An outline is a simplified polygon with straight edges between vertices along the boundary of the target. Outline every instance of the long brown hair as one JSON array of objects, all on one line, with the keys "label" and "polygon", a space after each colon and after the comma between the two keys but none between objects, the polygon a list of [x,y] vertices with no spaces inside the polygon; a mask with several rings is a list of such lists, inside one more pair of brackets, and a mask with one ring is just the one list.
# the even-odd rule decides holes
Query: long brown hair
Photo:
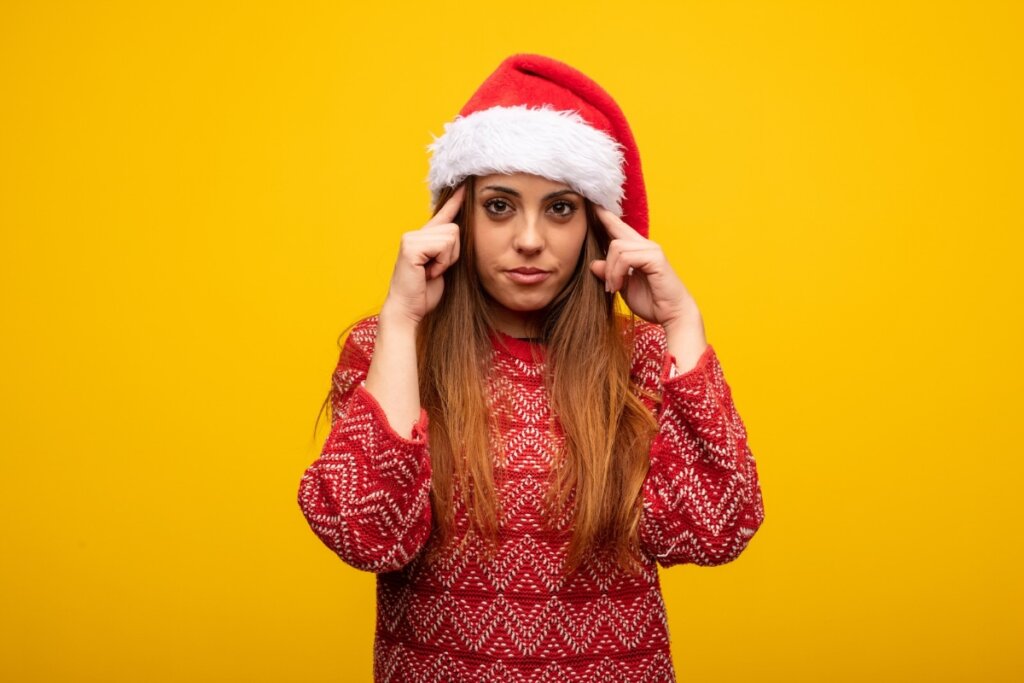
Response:
[{"label": "long brown hair", "polygon": [[[564,448],[551,467],[544,513],[552,528],[560,528],[565,519],[572,528],[564,572],[571,573],[593,553],[607,551],[626,572],[639,572],[639,526],[642,512],[640,492],[649,468],[649,446],[657,427],[654,417],[632,390],[630,378],[633,318],[617,312],[614,294],[605,293],[603,282],[591,274],[589,264],[605,255],[609,239],[589,200],[584,201],[588,231],[573,277],[537,320],[531,335],[545,341],[545,383],[557,425],[564,436]],[[444,274],[444,293],[437,307],[428,314],[418,329],[417,344],[421,404],[428,412],[432,471],[431,505],[438,539],[427,559],[434,559],[455,536],[455,495],[458,488],[470,523],[462,542],[472,533],[480,537],[491,554],[496,550],[501,513],[491,457],[502,457],[500,434],[489,421],[486,388],[492,346],[490,301],[476,274],[473,233],[475,177],[468,177],[461,210],[454,220],[460,227],[460,258]],[[435,214],[457,188],[445,188],[434,205]]]}]

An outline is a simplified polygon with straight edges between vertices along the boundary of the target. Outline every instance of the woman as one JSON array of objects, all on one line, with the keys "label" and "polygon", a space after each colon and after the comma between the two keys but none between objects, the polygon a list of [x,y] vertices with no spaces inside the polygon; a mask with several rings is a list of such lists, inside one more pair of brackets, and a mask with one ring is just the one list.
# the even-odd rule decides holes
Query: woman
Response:
[{"label": "woman", "polygon": [[[376,681],[604,681],[675,680],[657,565],[728,563],[740,554],[765,518],[756,465],[713,347],[706,342],[700,310],[656,243],[647,239],[647,209],[638,153],[622,112],[600,86],[565,64],[537,55],[514,55],[502,63],[430,148],[434,217],[422,228],[404,235],[381,314],[358,322],[346,340],[331,386],[332,429],[321,454],[303,475],[297,501],[317,536],[348,564],[377,574]],[[617,311],[616,296],[620,294],[632,313]]]}]

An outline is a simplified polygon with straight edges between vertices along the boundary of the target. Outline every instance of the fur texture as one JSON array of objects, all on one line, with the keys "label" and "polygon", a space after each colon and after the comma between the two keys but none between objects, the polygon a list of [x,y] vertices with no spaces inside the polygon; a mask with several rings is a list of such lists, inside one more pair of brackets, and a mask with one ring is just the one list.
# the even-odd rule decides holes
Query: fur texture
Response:
[{"label": "fur texture", "polygon": [[432,152],[428,183],[435,206],[441,188],[455,186],[469,175],[524,172],[563,182],[592,201],[621,216],[625,177],[623,169],[624,147],[608,134],[591,126],[575,111],[557,110],[549,106],[531,108],[524,104],[510,107],[498,106],[457,117],[453,122],[444,124],[445,133],[426,148]]}]

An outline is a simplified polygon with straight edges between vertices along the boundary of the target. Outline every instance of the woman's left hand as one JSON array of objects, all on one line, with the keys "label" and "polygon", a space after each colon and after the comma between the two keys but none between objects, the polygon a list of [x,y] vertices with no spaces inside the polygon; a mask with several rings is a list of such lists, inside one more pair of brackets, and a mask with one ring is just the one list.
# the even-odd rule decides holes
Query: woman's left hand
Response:
[{"label": "woman's left hand", "polygon": [[650,322],[660,324],[665,329],[667,349],[675,359],[677,368],[684,372],[694,368],[708,346],[702,317],[694,299],[668,262],[660,246],[651,240],[645,238],[613,213],[599,206],[595,206],[598,217],[606,228],[611,238],[606,259],[592,261],[591,271],[606,282],[606,291],[619,291],[630,309],[637,315]]},{"label": "woman's left hand", "polygon": [[594,274],[605,281],[606,291],[613,292],[620,291],[623,298],[633,312],[646,320],[663,325],[667,328],[678,322],[699,317],[699,312],[695,301],[669,263],[660,245],[642,236],[612,212],[600,206],[595,206],[597,215],[606,228],[611,238],[606,259],[592,261],[591,269]]}]

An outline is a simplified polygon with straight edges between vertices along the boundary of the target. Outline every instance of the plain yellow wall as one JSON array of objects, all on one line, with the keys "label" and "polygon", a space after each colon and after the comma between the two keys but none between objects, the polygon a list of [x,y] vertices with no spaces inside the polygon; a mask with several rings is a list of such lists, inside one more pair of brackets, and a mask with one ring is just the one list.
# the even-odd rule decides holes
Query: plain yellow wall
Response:
[{"label": "plain yellow wall", "polygon": [[376,310],[384,296],[399,235],[428,219],[427,145],[505,55],[536,51],[568,62],[606,86],[629,116],[641,151],[651,205],[652,232],[699,303],[758,459],[767,518],[739,560],[719,568],[675,567],[662,575],[680,681],[1022,681],[1021,424],[1022,4],[1015,2],[426,3],[5,2],[0,10],[0,164],[3,521],[0,677],[3,681],[369,681],[372,667],[374,576],[343,565],[308,529],[295,500],[300,477],[327,435],[311,433],[347,324]]}]

